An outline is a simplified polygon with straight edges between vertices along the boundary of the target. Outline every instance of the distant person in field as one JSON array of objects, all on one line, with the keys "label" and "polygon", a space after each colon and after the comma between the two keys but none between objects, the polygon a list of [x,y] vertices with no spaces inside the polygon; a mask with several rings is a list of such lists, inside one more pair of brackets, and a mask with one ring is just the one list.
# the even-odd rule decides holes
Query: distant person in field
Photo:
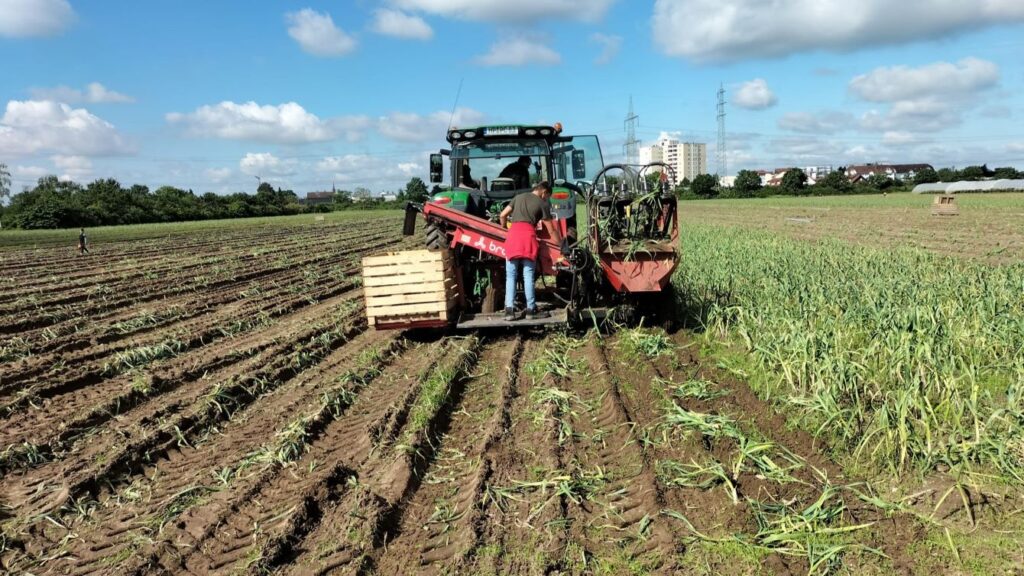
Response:
[{"label": "distant person in field", "polygon": [[520,189],[529,188],[529,183],[530,179],[529,170],[531,163],[530,157],[525,155],[520,157],[514,162],[506,166],[499,175],[500,178],[511,178],[514,183],[514,189]]},{"label": "distant person in field", "polygon": [[505,243],[506,260],[505,321],[514,321],[518,319],[514,306],[517,279],[521,269],[524,283],[524,289],[527,305],[525,315],[528,320],[549,317],[550,313],[538,310],[536,306],[534,282],[539,246],[536,230],[538,222],[544,222],[552,241],[557,244],[563,243],[560,232],[553,222],[549,202],[552,192],[550,184],[546,181],[540,181],[530,192],[518,194],[500,213],[499,220],[502,227],[511,222]]},{"label": "distant person in field", "polygon": [[88,241],[83,227],[80,231],[79,240],[78,246],[80,255],[89,253],[88,246]]}]

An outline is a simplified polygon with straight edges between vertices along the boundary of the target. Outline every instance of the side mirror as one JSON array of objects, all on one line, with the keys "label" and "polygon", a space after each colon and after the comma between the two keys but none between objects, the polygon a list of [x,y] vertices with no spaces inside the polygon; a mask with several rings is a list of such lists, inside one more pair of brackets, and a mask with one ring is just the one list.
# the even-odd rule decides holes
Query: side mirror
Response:
[{"label": "side mirror", "polygon": [[444,166],[443,159],[441,154],[431,154],[429,157],[430,183],[441,183],[443,180],[443,170]]},{"label": "side mirror", "polygon": [[577,149],[572,151],[571,156],[571,160],[573,176],[573,179],[578,180],[586,179],[586,171],[585,154],[584,150]]}]

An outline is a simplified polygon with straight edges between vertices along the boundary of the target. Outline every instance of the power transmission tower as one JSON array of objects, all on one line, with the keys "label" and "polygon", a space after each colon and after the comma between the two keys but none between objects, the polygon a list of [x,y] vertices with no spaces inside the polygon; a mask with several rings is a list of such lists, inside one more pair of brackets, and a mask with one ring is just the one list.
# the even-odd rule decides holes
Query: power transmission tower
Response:
[{"label": "power transmission tower", "polygon": [[632,96],[630,96],[629,110],[624,123],[626,134],[626,139],[624,146],[625,161],[627,165],[635,165],[639,164],[639,142],[636,138],[636,129],[639,117],[634,112]]},{"label": "power transmission tower", "polygon": [[718,136],[716,157],[717,169],[717,174],[719,178],[726,176],[727,167],[726,158],[725,119],[725,91],[721,84],[717,94],[717,112]]}]

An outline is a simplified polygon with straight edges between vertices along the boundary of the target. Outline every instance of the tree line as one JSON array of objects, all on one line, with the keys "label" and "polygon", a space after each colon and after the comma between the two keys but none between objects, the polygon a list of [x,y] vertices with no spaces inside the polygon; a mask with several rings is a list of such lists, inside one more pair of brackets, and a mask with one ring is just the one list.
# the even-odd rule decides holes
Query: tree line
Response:
[{"label": "tree line", "polygon": [[115,179],[100,179],[85,185],[51,176],[40,178],[35,186],[11,197],[9,205],[4,205],[3,198],[9,192],[10,178],[5,166],[0,163],[0,222],[5,227],[28,229],[72,228],[117,225],[301,214],[356,209],[383,209],[403,207],[407,200],[422,201],[429,191],[422,179],[414,177],[396,196],[396,200],[384,201],[379,198],[368,198],[343,190],[335,192],[328,203],[304,204],[293,191],[274,187],[268,182],[261,183],[254,194],[242,192],[224,195],[208,192],[200,195],[172,186],[163,186],[153,191],[143,185],[123,186]]},{"label": "tree line", "polygon": [[738,198],[765,197],[771,195],[837,195],[882,193],[892,191],[908,191],[918,184],[941,182],[972,181],[987,179],[1024,179],[1024,173],[1012,167],[989,169],[986,165],[965,167],[961,170],[950,168],[935,169],[926,168],[916,172],[913,178],[907,181],[895,180],[883,174],[874,174],[855,183],[846,178],[844,166],[828,174],[809,186],[807,174],[800,168],[786,170],[778,186],[763,186],[759,173],[749,170],[739,170],[732,187],[720,186],[717,176],[706,174],[696,176],[692,182],[685,179],[675,190],[681,199]]}]

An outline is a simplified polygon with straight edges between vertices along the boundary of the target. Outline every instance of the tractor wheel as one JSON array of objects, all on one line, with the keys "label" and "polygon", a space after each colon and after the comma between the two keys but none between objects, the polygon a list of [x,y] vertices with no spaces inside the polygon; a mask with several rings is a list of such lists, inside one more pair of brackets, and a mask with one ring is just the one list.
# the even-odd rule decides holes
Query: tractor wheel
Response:
[{"label": "tractor wheel", "polygon": [[448,243],[446,235],[443,229],[433,224],[428,224],[425,228],[425,245],[427,249],[436,251],[441,250],[447,247]]}]

